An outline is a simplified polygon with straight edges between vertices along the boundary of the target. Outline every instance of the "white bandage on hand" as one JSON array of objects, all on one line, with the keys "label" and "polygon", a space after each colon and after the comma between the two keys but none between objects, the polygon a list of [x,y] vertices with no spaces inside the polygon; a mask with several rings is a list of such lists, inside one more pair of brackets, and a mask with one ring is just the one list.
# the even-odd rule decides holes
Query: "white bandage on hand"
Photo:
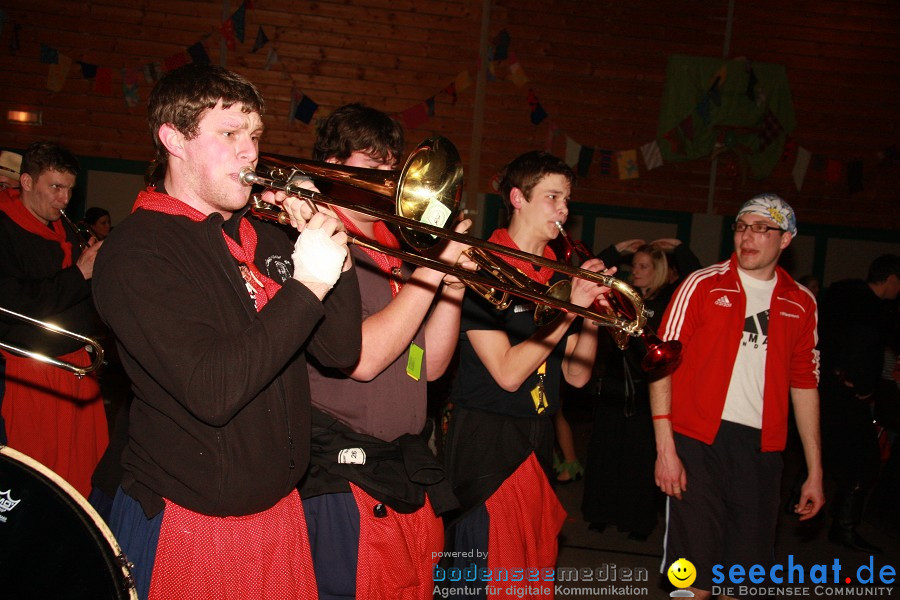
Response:
[{"label": "white bandage on hand", "polygon": [[294,265],[293,278],[304,283],[322,283],[332,287],[340,277],[347,252],[346,246],[336,243],[323,229],[303,229],[295,244],[295,248],[292,258]]}]

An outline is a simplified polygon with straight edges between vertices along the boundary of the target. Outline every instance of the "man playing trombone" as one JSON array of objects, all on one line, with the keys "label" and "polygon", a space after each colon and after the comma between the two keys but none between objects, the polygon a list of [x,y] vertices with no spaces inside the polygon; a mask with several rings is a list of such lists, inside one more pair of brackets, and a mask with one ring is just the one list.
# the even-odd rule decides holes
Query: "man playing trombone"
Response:
[{"label": "man playing trombone", "polygon": [[[566,514],[548,481],[552,477],[553,415],[559,410],[561,379],[579,388],[589,382],[597,346],[597,325],[588,318],[577,324],[573,313],[561,314],[547,324],[536,323],[534,304],[519,300],[502,312],[478,294],[470,291],[466,296],[462,315],[459,370],[450,397],[454,404],[446,446],[446,461],[463,513],[448,533],[448,548],[462,557],[453,564],[467,572],[473,562],[481,573],[518,569],[550,569],[555,568],[558,536]],[[489,241],[555,260],[548,243],[560,233],[556,222],[565,223],[575,173],[562,160],[543,151],[521,154],[506,167],[500,192],[510,216],[509,228],[496,230]],[[568,302],[580,307],[590,307],[606,288],[591,281],[575,277]],[[535,283],[545,285],[562,280],[561,275],[527,261],[503,257]],[[552,594],[553,582],[537,582],[507,588],[504,595],[532,598]],[[468,588],[487,585],[497,593],[508,584],[480,576],[476,584],[461,582]],[[601,260],[590,259],[581,268],[596,272],[604,268]],[[465,589],[454,589],[447,595],[465,595]],[[526,588],[542,588],[531,595]]]},{"label": "man playing trombone", "polygon": [[239,171],[256,166],[264,103],[257,89],[245,78],[215,65],[190,64],[170,72],[154,87],[147,108],[158,160],[150,188],[139,193],[133,213],[111,232],[97,261],[94,293],[98,310],[118,338],[121,358],[135,393],[130,414],[129,440],[121,458],[125,477],[112,505],[111,527],[134,568],[140,598],[316,598],[302,507],[296,488],[309,459],[309,392],[305,354],[335,368],[354,364],[360,347],[360,307],[357,280],[347,257],[346,236],[339,221],[324,210],[314,215],[307,204],[282,192],[265,194],[269,200],[283,205],[300,234],[295,246],[276,226],[245,217],[250,189],[239,180]]},{"label": "man playing trombone", "polygon": [[[61,220],[62,211],[69,203],[79,167],[77,160],[68,150],[53,142],[34,142],[22,156],[20,189],[11,188],[0,191],[0,306],[90,337],[96,333],[97,321],[91,298],[91,282],[94,262],[100,243],[85,247],[77,232],[66,228]],[[108,430],[103,401],[96,376],[92,374],[81,378],[57,367],[2,351],[1,363],[5,363],[5,392],[1,392],[2,413],[9,445],[44,464],[69,482],[85,497],[91,492],[90,477],[108,442]],[[28,323],[4,321],[0,324],[0,339],[9,344],[84,368],[92,363],[83,342],[39,329]]]},{"label": "man playing trombone", "polygon": [[[427,382],[438,378],[449,365],[457,343],[464,286],[456,277],[423,266],[410,271],[399,259],[379,251],[354,245],[351,249],[362,296],[362,352],[356,364],[346,369],[328,369],[310,362],[313,415],[313,453],[310,470],[300,488],[306,515],[320,598],[431,599],[433,591],[432,569],[443,548],[443,523],[438,515],[457,506],[449,485],[422,435],[427,421]],[[339,107],[318,126],[314,159],[347,166],[387,170],[396,169],[404,147],[402,126],[383,112],[357,103]],[[349,210],[335,208],[350,234],[396,249],[401,244],[381,219]],[[452,242],[439,246],[439,260],[452,266],[458,262],[465,245]],[[456,232],[465,232],[472,224],[468,219],[455,225]]]}]

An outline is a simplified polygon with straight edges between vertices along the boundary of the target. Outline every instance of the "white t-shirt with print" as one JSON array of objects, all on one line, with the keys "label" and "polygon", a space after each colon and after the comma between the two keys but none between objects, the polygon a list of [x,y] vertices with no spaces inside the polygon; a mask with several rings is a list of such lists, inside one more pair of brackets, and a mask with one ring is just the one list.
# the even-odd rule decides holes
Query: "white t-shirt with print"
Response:
[{"label": "white t-shirt with print", "polygon": [[777,276],[765,282],[751,277],[738,269],[738,274],[746,296],[746,311],[741,343],[735,361],[723,411],[722,419],[760,429],[762,425],[762,417],[769,318],[769,312],[772,296],[777,280]]}]

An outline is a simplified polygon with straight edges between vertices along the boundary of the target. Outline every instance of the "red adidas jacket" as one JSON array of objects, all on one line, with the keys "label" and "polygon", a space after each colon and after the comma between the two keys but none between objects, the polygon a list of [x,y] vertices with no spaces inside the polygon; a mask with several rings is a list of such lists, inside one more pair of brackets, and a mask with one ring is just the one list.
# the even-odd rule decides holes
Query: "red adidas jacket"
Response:
[{"label": "red adidas jacket", "polygon": [[[664,340],[677,339],[684,344],[682,365],[672,374],[672,422],[674,430],[708,444],[712,443],[718,431],[735,360],[742,339],[746,299],[737,271],[736,255],[732,255],[731,259],[694,272],[679,287],[668,306],[661,325],[661,336]],[[776,268],[777,281],[770,306],[763,405],[761,451],[782,451],[786,445],[789,391],[791,387],[805,389],[817,387],[819,370],[816,303],[811,294],[799,285],[781,268]]]}]

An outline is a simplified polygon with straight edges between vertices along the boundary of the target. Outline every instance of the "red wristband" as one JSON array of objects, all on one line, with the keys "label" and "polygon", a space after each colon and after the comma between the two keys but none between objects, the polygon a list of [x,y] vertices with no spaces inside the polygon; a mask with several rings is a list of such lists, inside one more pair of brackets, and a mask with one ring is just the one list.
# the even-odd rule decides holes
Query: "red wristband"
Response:
[{"label": "red wristband", "polygon": [[671,413],[666,414],[654,415],[652,417],[653,420],[657,420],[664,419],[671,420]]}]

